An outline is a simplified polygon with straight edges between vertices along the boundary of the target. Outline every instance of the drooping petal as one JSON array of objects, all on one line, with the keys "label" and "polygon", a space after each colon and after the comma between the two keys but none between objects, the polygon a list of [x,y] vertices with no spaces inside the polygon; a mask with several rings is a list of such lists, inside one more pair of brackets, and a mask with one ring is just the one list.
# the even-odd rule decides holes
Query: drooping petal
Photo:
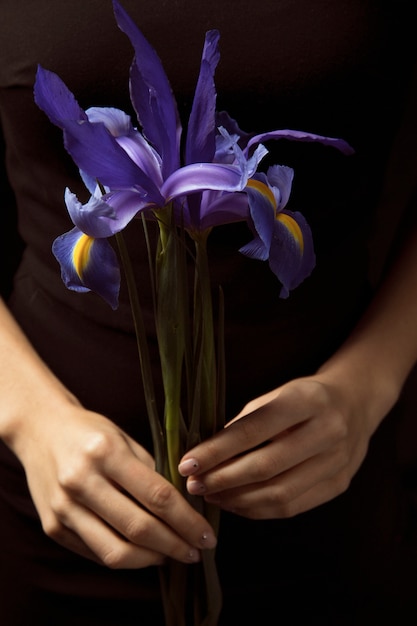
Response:
[{"label": "drooping petal", "polygon": [[239,249],[242,254],[252,259],[264,261],[268,259],[269,254],[269,250],[259,236],[255,236],[254,239],[249,242]]},{"label": "drooping petal", "polygon": [[164,178],[173,172],[179,165],[179,141],[181,128],[176,103],[168,80],[159,58],[154,49],[148,42],[136,25],[117,0],[113,0],[113,6],[115,15],[119,28],[128,36],[135,52],[135,58],[131,70],[131,98],[145,137],[155,148],[162,158]]},{"label": "drooping petal", "polygon": [[271,269],[283,285],[279,296],[283,298],[288,297],[290,290],[294,289],[306,278],[310,275],[315,265],[315,257],[311,230],[304,217],[298,212],[285,212],[279,214],[275,224],[275,230],[269,254],[269,264]]},{"label": "drooping petal", "polygon": [[274,231],[274,226],[276,210],[276,200],[272,189],[265,183],[267,177],[263,176],[264,180],[256,180],[252,179],[248,181],[248,185],[246,189],[251,216],[254,228],[258,236],[263,243],[267,251],[269,251]]},{"label": "drooping petal", "polygon": [[87,120],[86,114],[77,102],[74,96],[64,83],[55,73],[38,66],[34,88],[34,95],[35,101],[39,108],[44,111],[49,118],[51,122],[63,129],[65,120]]},{"label": "drooping petal", "polygon": [[215,152],[215,140],[216,92],[214,80],[214,73],[220,58],[218,44],[220,35],[217,30],[211,30],[206,33],[205,43],[202,56],[201,66],[188,126],[186,142],[185,159],[186,164],[201,162],[212,162]]},{"label": "drooping petal", "polygon": [[314,142],[329,146],[336,148],[346,155],[350,155],[354,153],[353,148],[345,141],[343,139],[328,137],[302,131],[284,129],[286,130],[276,130],[258,134],[250,138],[244,151],[247,155],[249,152],[251,147],[270,140],[288,139],[293,141],[310,142]]},{"label": "drooping petal", "polygon": [[65,202],[70,216],[74,224],[83,232],[93,238],[104,238],[109,237],[116,233],[121,231],[134,217],[137,212],[137,204],[129,203],[122,203],[117,207],[109,204],[105,195],[101,198],[93,195],[84,206],[73,193],[67,188],[65,191]]},{"label": "drooping petal", "polygon": [[120,285],[120,271],[116,254],[106,239],[95,239],[81,232],[77,227],[54,240],[52,250],[61,267],[61,277],[66,287],[74,291],[81,292],[93,291],[99,295],[115,310],[118,305],[118,297]]}]

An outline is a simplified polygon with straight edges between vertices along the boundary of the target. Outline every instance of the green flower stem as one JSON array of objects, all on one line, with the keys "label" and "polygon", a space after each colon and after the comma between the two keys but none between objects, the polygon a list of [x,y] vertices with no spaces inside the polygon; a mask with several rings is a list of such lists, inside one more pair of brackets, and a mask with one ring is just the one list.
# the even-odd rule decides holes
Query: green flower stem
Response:
[{"label": "green flower stem", "polygon": [[217,389],[215,344],[213,318],[213,311],[210,276],[207,249],[207,239],[209,231],[197,235],[194,240],[196,252],[195,269],[194,316],[194,339],[195,369],[199,378],[195,383],[195,389],[198,393],[198,397],[194,398],[194,404],[198,407],[199,419],[199,440],[208,438],[216,432],[217,428],[216,414],[217,410],[216,404]]},{"label": "green flower stem", "polygon": [[[219,397],[219,393],[224,396],[224,381],[219,379],[217,375],[213,310],[209,264],[207,250],[207,239],[209,231],[200,233],[194,238],[196,254],[195,266],[194,319],[195,354],[197,378],[194,387],[194,411],[189,436],[189,442],[196,437],[196,431],[198,422],[198,440],[203,440],[213,435],[223,424],[224,412],[221,408],[224,403],[224,397]],[[215,550],[203,551],[202,560],[205,585],[205,598],[199,609],[205,611],[205,620],[200,623],[204,626],[217,626],[222,604],[222,594],[215,559]],[[220,510],[218,506],[207,503],[202,500],[201,505],[203,514],[218,534],[220,519]],[[223,345],[219,346],[220,372],[222,377],[224,364]],[[222,320],[223,312],[222,295],[220,299],[221,317],[219,325],[221,340],[224,341]]]},{"label": "green flower stem", "polygon": [[160,420],[158,415],[148,349],[146,333],[139,298],[138,292],[130,259],[122,233],[120,232],[115,235],[119,250],[120,255],[126,278],[134,324],[138,348],[145,398],[153,442],[155,461],[157,471],[160,471],[164,464],[164,438]]},{"label": "green flower stem", "polygon": [[188,307],[185,287],[186,276],[183,270],[184,264],[183,259],[185,252],[172,219],[172,207],[168,206],[158,212],[160,234],[159,247],[157,253],[156,276],[157,298],[157,330],[165,399],[165,409],[164,422],[166,437],[167,467],[167,478],[184,494],[184,481],[178,472],[178,463],[185,450],[185,441],[182,435],[185,430],[185,426],[181,410],[181,396],[185,347],[187,312]]}]

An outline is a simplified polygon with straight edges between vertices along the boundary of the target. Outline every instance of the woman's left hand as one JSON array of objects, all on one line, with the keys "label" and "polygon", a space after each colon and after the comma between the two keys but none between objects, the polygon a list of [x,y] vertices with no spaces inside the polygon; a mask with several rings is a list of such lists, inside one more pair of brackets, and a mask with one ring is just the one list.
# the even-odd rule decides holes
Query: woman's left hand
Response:
[{"label": "woman's left hand", "polygon": [[376,425],[371,426],[361,407],[359,398],[343,384],[339,387],[326,379],[326,375],[296,379],[248,404],[244,409],[225,429],[187,453],[180,464],[180,473],[188,477],[187,488],[190,493],[204,496],[206,500],[217,504],[222,508],[252,519],[282,518],[290,517],[324,503],[345,491],[366,455],[369,440]]}]

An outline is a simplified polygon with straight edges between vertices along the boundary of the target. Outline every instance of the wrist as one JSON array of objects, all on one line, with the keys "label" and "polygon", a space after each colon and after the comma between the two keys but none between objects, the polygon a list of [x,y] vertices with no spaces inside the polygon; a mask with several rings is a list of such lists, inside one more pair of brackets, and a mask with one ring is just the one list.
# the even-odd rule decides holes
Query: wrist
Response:
[{"label": "wrist", "polygon": [[364,345],[347,342],[337,353],[321,366],[316,375],[318,379],[336,389],[341,395],[346,406],[350,406],[353,414],[360,416],[370,437],[398,400],[402,387],[403,382],[396,374],[395,367],[391,367],[390,363],[374,354],[372,350],[368,350]]}]

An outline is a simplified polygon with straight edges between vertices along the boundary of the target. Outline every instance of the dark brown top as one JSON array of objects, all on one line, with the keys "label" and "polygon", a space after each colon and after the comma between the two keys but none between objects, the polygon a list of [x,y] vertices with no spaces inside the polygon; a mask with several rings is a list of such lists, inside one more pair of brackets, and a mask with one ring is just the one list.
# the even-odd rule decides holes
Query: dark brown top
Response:
[{"label": "dark brown top", "polygon": [[[354,324],[369,297],[369,233],[376,219],[382,227],[382,259],[408,206],[415,180],[416,141],[407,141],[410,131],[407,125],[392,165],[396,179],[387,178],[386,168],[397,131],[402,128],[406,96],[416,57],[415,36],[410,15],[412,2],[384,2],[373,0],[266,0],[250,1],[125,0],[124,6],[159,53],[178,100],[181,115],[186,121],[196,80],[205,30],[219,28],[221,35],[221,61],[216,74],[219,110],[226,109],[247,132],[290,127],[346,139],[357,152],[351,158],[319,145],[281,142],[269,145],[272,161],[296,168],[290,208],[302,211],[312,227],[318,264],[311,277],[285,301],[278,299],[279,285],[265,264],[244,258],[236,250],[250,235],[241,227],[223,227],[212,235],[213,286],[223,285],[226,300],[228,413],[231,418],[244,402],[294,376],[310,373],[338,346]],[[94,294],[81,295],[65,290],[50,247],[54,238],[71,227],[62,198],[65,186],[86,197],[76,169],[62,147],[62,136],[33,102],[32,91],[37,63],[58,73],[84,107],[110,105],[131,112],[128,96],[128,71],[132,56],[131,45],[115,24],[110,0],[36,1],[2,0],[0,27],[0,116],[6,154],[8,183],[2,179],[4,225],[1,230],[5,291],[8,287],[15,256],[13,226],[15,197],[20,234],[25,248],[9,302],[15,315],[42,356],[85,405],[109,416],[141,441],[149,442],[129,307],[124,292],[119,310],[114,312]],[[128,234],[139,276],[147,276],[147,260],[137,224],[130,225]],[[151,316],[148,290],[144,280],[142,298]],[[378,204],[387,179],[388,192]],[[247,580],[258,573],[247,570]]]}]

